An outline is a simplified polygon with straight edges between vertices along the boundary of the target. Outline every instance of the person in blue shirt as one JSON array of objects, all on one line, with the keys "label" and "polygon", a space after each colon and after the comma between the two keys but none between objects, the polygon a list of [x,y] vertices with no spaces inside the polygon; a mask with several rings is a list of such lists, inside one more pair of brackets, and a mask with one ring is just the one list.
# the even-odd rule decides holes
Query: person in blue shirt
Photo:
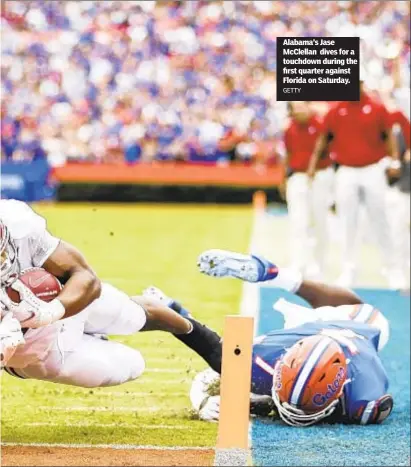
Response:
[{"label": "person in blue shirt", "polygon": [[[271,414],[291,426],[308,426],[319,422],[367,424],[381,423],[392,412],[393,398],[388,393],[388,378],[378,353],[387,342],[389,335],[389,323],[380,311],[369,304],[364,304],[358,296],[350,290],[317,282],[303,280],[299,274],[285,268],[279,268],[260,256],[249,256],[222,250],[209,250],[200,255],[198,263],[200,272],[215,277],[234,277],[251,282],[268,282],[272,286],[292,292],[306,300],[313,308],[291,303],[282,298],[272,306],[284,316],[284,329],[274,330],[256,338],[253,345],[252,382],[250,404],[251,413],[264,416]],[[193,406],[202,420],[215,421],[219,416],[219,368],[214,365],[214,370],[209,369],[195,376],[190,394]],[[178,305],[180,312],[188,312]]]}]

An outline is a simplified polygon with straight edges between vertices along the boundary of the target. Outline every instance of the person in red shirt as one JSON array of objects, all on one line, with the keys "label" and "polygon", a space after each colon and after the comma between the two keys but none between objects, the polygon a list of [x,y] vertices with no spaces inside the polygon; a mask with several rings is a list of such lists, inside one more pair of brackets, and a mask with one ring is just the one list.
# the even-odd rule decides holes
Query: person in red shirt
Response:
[{"label": "person in red shirt", "polygon": [[[289,103],[290,123],[284,134],[286,156],[284,160],[286,177],[286,186],[281,188],[287,200],[290,228],[291,266],[307,277],[319,279],[322,275],[325,267],[326,248],[328,241],[327,216],[329,207],[333,203],[331,194],[333,175],[332,162],[326,151],[319,160],[318,168],[312,182],[307,175],[308,164],[317,139],[322,130],[322,124],[320,120],[312,111],[308,102],[297,101]],[[314,250],[309,246],[314,239]]]},{"label": "person in red shirt", "polygon": [[[364,89],[364,77],[360,82],[360,100],[353,102],[339,102],[332,106],[324,118],[322,134],[319,136],[308,167],[308,176],[313,177],[316,172],[320,155],[327,147],[330,151],[330,156],[338,165],[335,182],[337,212],[339,216],[342,247],[343,268],[338,283],[343,286],[350,286],[355,279],[356,268],[356,260],[355,256],[358,219],[360,204],[364,202],[367,213],[383,256],[384,265],[391,288],[399,288],[401,282],[392,252],[392,244],[385,206],[385,198],[387,187],[387,176],[392,177],[398,176],[400,167],[399,157],[396,143],[393,137],[388,111],[382,103],[372,98]],[[387,156],[391,156],[391,162],[385,173],[385,166],[379,162]]]}]

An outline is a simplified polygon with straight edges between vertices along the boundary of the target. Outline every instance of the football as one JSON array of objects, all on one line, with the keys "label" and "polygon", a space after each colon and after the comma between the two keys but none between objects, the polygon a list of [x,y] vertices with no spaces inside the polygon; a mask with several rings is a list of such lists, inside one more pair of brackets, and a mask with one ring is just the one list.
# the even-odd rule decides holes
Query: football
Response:
[{"label": "football", "polygon": [[[46,302],[49,302],[56,298],[62,289],[62,286],[59,280],[54,276],[42,268],[30,268],[23,271],[22,272],[19,278],[23,284],[27,286],[38,298]],[[20,303],[20,298],[19,293],[10,287],[7,288],[7,293],[11,300],[16,303]]]}]

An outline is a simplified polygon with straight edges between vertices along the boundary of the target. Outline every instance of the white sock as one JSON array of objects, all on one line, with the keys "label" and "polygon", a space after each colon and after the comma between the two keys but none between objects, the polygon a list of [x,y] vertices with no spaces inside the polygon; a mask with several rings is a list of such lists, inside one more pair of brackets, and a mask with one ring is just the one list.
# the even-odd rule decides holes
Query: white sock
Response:
[{"label": "white sock", "polygon": [[191,334],[193,330],[193,324],[189,321],[190,326],[190,330],[186,333],[186,335]]},{"label": "white sock", "polygon": [[274,287],[283,289],[292,293],[297,292],[301,285],[303,280],[302,274],[301,273],[289,268],[280,268],[277,277],[273,279],[264,282],[263,284],[274,286]]}]

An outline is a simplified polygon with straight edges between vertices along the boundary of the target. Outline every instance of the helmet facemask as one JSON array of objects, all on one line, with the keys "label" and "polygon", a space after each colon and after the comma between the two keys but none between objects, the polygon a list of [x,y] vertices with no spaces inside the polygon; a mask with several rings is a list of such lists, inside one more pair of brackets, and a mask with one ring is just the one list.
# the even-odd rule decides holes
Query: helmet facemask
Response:
[{"label": "helmet facemask", "polygon": [[20,267],[18,259],[18,249],[15,243],[11,237],[8,229],[2,221],[0,224],[0,231],[1,235],[0,240],[0,269],[1,287],[9,287],[20,275]]}]

